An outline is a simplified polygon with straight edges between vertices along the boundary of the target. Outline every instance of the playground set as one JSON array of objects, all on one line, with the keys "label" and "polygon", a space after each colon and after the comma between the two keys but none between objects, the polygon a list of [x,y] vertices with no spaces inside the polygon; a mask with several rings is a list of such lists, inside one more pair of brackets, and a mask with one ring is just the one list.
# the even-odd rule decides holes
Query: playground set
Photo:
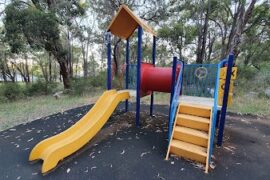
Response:
[{"label": "playground set", "polygon": [[[125,111],[127,112],[129,108],[129,104],[128,100],[131,96],[135,96],[136,100],[136,126],[140,127],[140,98],[149,95],[151,96],[150,107],[150,116],[153,116],[154,98],[154,92],[171,93],[168,126],[168,141],[169,139],[166,161],[171,153],[173,154],[205,164],[205,172],[208,172],[214,145],[215,133],[218,128],[217,144],[222,145],[223,133],[226,115],[227,105],[232,101],[233,81],[236,77],[236,67],[233,67],[234,56],[232,54],[217,64],[184,64],[184,62],[174,57],[172,67],[156,67],[156,33],[126,6],[122,5],[108,27],[106,35],[107,55],[107,91],[105,91],[86,115],[70,128],[37,144],[32,150],[29,157],[30,161],[41,159],[43,160],[42,173],[46,173],[56,167],[59,161],[72,154],[90,141],[100,130],[108,120],[120,102],[125,100]],[[111,34],[126,40],[125,85],[125,90],[115,91],[112,87],[111,54]],[[142,44],[142,39],[143,31],[147,32],[153,36],[152,63],[143,63]],[[137,64],[130,64],[130,38],[137,28],[138,39],[137,44]],[[130,74],[135,75],[130,78]]]}]

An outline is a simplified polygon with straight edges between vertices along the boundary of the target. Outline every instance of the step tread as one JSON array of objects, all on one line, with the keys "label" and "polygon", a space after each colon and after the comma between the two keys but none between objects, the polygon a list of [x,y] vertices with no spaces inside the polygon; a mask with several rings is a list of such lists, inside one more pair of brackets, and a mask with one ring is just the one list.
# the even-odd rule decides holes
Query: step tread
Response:
[{"label": "step tread", "polygon": [[202,156],[207,157],[207,149],[203,147],[189,143],[178,140],[173,139],[171,142],[171,146],[172,146],[176,148],[183,149],[183,150],[191,152]]},{"label": "step tread", "polygon": [[180,132],[191,135],[206,139],[208,139],[208,133],[207,133],[204,131],[202,131],[186,127],[176,126],[175,127],[175,131]]},{"label": "step tread", "polygon": [[186,114],[178,114],[177,117],[180,118],[186,119],[199,122],[204,123],[210,124],[208,123],[210,123],[210,119],[208,118],[206,118],[198,116]]},{"label": "step tread", "polygon": [[198,104],[186,103],[181,103],[180,101],[180,106],[189,106],[190,107],[203,109],[207,110],[211,110],[211,106],[206,106]]}]

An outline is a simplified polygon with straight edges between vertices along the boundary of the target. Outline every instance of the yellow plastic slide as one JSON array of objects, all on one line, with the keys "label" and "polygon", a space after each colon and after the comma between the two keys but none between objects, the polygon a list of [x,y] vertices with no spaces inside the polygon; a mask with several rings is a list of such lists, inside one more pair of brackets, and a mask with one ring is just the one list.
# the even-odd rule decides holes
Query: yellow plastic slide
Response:
[{"label": "yellow plastic slide", "polygon": [[42,141],[35,146],[32,150],[30,154],[29,160],[31,161],[39,159],[43,159],[42,174],[56,167],[57,163],[61,160],[70,155],[78,150],[92,139],[103,126],[107,121],[119,103],[124,100],[131,98],[128,90],[117,91],[115,90],[110,90],[103,93],[96,103],[86,115],[70,128],[56,135]]}]

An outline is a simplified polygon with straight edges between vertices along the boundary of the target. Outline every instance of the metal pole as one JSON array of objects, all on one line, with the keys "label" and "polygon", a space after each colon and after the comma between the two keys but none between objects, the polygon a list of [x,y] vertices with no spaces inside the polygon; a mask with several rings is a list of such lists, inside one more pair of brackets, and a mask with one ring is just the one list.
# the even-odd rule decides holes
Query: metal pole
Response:
[{"label": "metal pole", "polygon": [[140,123],[140,91],[141,75],[141,68],[142,52],[142,38],[143,30],[141,26],[138,26],[138,37],[137,54],[137,75],[136,92],[136,126],[139,127]]},{"label": "metal pole", "polygon": [[219,128],[218,135],[217,145],[220,146],[222,145],[223,135],[223,134],[225,123],[227,109],[227,105],[229,93],[230,82],[231,80],[232,66],[233,68],[234,55],[232,54],[229,55],[227,70],[225,85],[224,92],[223,101],[221,111]]},{"label": "metal pole", "polygon": [[170,100],[169,115],[169,119],[170,121],[171,109],[172,101],[175,91],[174,93],[175,89],[175,85],[176,75],[176,71],[177,57],[173,57],[173,62],[172,71],[172,75],[171,90]]},{"label": "metal pole", "polygon": [[[153,36],[153,40],[152,55],[152,63],[155,67],[156,55],[156,38],[157,37]],[[154,92],[151,93],[150,108],[150,116],[153,116],[153,112],[154,98]]]},{"label": "metal pole", "polygon": [[[125,88],[128,89],[129,87],[129,37],[126,42],[126,81],[125,79],[126,83],[125,81],[126,85]],[[126,100],[125,103],[125,110],[127,113],[128,109],[128,100]]]},{"label": "metal pole", "polygon": [[107,35],[107,89],[110,90],[111,88],[111,36],[109,32]]}]

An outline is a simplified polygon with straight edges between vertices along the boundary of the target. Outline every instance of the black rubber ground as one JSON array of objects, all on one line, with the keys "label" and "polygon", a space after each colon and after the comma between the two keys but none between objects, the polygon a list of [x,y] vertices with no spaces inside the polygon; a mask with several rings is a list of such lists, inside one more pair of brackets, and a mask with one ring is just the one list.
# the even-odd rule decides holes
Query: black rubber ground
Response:
[{"label": "black rubber ground", "polygon": [[156,117],[148,117],[149,106],[142,105],[141,122],[141,128],[135,127],[135,112],[123,113],[123,105],[120,105],[117,111],[113,115],[106,125],[97,135],[94,139],[78,152],[62,161],[56,169],[44,176],[40,172],[42,163],[39,161],[34,164],[28,163],[28,157],[31,150],[37,143],[46,138],[55,135],[71,126],[77,121],[89,110],[90,106],[85,106],[36,120],[27,124],[17,126],[13,128],[0,132],[0,179],[41,179],[45,178],[54,179],[136,179],[211,179],[219,180],[226,179],[270,179],[270,121],[267,117],[262,118],[255,116],[244,116],[232,114],[227,115],[224,146],[220,148],[215,148],[214,152],[215,160],[211,167],[215,167],[209,174],[205,174],[200,165],[178,158],[173,157],[168,161],[164,160],[167,148],[167,136],[168,106],[155,106],[155,111]]}]

